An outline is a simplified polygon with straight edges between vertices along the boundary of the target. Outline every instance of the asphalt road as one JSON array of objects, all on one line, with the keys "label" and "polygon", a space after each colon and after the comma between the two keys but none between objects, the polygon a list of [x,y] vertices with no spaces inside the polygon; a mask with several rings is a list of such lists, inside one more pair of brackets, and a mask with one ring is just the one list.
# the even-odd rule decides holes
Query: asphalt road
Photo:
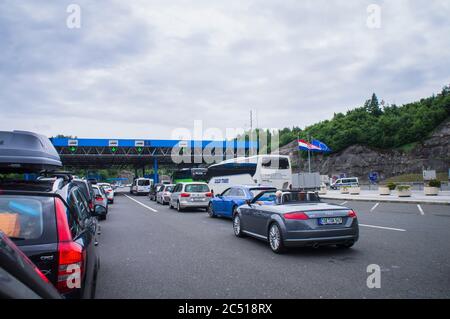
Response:
[{"label": "asphalt road", "polygon": [[[353,248],[348,250],[331,247],[294,249],[283,255],[273,254],[266,243],[250,238],[238,239],[233,234],[231,220],[209,218],[205,212],[197,211],[180,213],[150,201],[144,196],[130,198],[121,194],[116,196],[106,221],[102,222],[102,232],[100,240],[101,262],[96,298],[317,298],[450,298],[450,206],[424,205],[420,207],[410,204],[378,204],[371,202],[349,202],[344,204],[357,212],[360,224],[360,239]],[[367,267],[370,263],[381,266],[381,288],[368,289],[366,282],[368,276]]]}]

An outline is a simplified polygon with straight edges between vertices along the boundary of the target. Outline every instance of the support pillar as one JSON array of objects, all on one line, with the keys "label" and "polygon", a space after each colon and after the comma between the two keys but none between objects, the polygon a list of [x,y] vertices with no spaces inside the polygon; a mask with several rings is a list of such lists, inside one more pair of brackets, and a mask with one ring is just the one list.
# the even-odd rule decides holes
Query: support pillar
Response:
[{"label": "support pillar", "polygon": [[154,177],[153,175],[154,182],[155,184],[159,183],[158,165],[158,161],[156,157],[155,156],[153,163],[153,171]]}]

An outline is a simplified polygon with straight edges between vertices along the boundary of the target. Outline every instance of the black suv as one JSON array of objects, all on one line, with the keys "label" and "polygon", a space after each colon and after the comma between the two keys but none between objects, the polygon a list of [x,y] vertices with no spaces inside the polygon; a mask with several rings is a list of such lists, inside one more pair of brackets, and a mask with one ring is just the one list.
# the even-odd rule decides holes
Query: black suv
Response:
[{"label": "black suv", "polygon": [[102,207],[97,205],[92,210],[82,188],[78,183],[73,182],[71,176],[62,176],[48,177],[34,181],[0,181],[0,227],[11,239],[35,264],[65,298],[93,298],[95,294],[97,275],[100,266],[100,262],[97,248],[98,223],[96,215],[101,213]]}]

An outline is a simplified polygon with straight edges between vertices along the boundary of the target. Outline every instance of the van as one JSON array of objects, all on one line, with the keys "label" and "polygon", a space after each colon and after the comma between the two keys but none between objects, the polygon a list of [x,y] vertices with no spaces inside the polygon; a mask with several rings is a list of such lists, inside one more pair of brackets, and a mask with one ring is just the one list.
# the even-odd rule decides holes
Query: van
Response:
[{"label": "van", "polygon": [[359,181],[357,177],[350,177],[348,178],[340,178],[336,180],[337,181],[331,183],[330,188],[333,189],[340,189],[340,187],[345,186],[359,186]]},{"label": "van", "polygon": [[148,195],[150,192],[151,187],[153,183],[153,180],[148,178],[138,178],[134,180],[130,189],[130,194],[141,195]]}]

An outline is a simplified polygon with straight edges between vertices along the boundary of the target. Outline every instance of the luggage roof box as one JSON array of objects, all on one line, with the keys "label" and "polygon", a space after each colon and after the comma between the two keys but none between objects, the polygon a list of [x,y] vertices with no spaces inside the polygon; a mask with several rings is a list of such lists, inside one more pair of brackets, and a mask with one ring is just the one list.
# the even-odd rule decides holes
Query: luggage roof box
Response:
[{"label": "luggage roof box", "polygon": [[26,131],[14,131],[10,132],[4,131],[0,131],[0,172],[10,173],[11,172],[37,172],[43,170],[53,170],[62,167],[62,164],[59,155],[51,142],[46,136]]}]

